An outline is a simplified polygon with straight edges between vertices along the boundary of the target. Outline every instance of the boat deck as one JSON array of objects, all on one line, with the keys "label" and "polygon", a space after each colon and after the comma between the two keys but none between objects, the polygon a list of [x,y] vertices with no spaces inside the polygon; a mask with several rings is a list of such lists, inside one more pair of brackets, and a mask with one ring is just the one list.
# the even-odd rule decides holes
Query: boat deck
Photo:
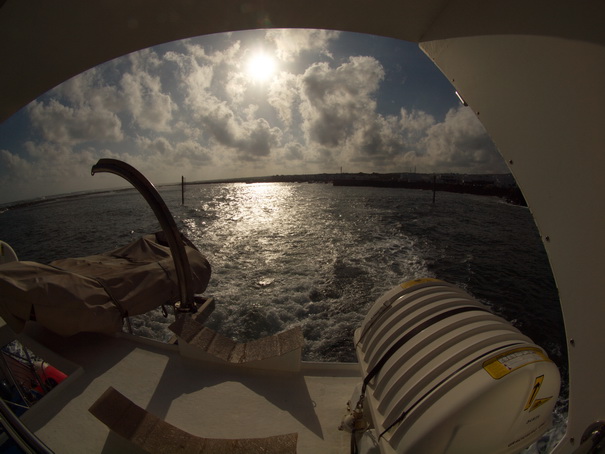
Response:
[{"label": "boat deck", "polygon": [[[298,433],[297,453],[348,453],[350,434],[337,430],[355,386],[360,380],[357,364],[322,363],[303,363],[299,372],[268,371],[182,358],[177,346],[126,335],[109,336],[82,334],[67,338],[59,337],[32,323],[19,338],[23,344],[70,376],[24,415],[23,421],[54,452],[139,453],[133,443],[114,433],[89,412],[89,408],[111,386],[143,409],[178,428],[193,435],[206,438],[257,438],[292,433]],[[8,328],[3,325],[1,339],[9,335]]]}]

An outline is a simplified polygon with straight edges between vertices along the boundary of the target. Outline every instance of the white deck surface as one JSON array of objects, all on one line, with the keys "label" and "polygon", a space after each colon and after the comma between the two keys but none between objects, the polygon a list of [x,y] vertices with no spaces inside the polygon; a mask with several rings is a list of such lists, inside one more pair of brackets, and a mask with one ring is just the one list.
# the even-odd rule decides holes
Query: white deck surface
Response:
[{"label": "white deck surface", "polygon": [[209,438],[254,438],[298,432],[297,453],[348,453],[350,434],[336,430],[346,409],[346,404],[360,378],[356,364],[328,364],[304,363],[300,373],[271,372],[205,363],[197,363],[179,356],[178,347],[135,338],[80,335],[65,340],[29,327],[27,334],[49,348],[33,345],[50,362],[71,375],[68,379],[30,410],[23,420],[56,453],[100,453],[137,452],[131,443],[110,432],[108,428],[89,413],[88,409],[108,387],[112,386],[136,404],[169,423],[194,435]]}]

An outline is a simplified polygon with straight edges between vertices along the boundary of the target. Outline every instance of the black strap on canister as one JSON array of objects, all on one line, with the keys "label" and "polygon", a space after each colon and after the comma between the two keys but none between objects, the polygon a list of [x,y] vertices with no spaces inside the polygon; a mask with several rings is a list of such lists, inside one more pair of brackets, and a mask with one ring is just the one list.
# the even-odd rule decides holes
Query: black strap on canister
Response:
[{"label": "black strap on canister", "polygon": [[404,345],[414,337],[429,327],[445,319],[458,314],[471,311],[480,311],[492,313],[488,309],[477,306],[460,306],[440,313],[424,321],[408,331],[389,348],[363,380],[361,395],[364,396],[368,383],[375,377],[390,358]]}]

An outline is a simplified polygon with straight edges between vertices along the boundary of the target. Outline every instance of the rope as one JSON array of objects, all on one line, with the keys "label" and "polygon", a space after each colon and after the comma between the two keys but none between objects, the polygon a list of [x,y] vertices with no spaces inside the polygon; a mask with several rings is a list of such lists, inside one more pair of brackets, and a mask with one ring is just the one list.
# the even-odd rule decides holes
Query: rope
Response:
[{"label": "rope", "polygon": [[[109,287],[102,279],[92,276],[85,275],[73,272],[74,271],[65,270],[59,267],[49,264],[49,266],[55,269],[93,280],[97,282],[104,290],[109,297],[112,302],[116,307],[120,313],[121,317],[126,320],[129,333],[133,334],[132,326],[129,318],[128,311],[124,310],[122,306],[118,300],[114,297]],[[35,320],[34,306],[32,305],[33,320]]]},{"label": "rope", "polygon": [[480,311],[489,312],[489,310],[481,308],[477,306],[462,306],[441,313],[417,325],[409,331],[404,334],[401,338],[392,345],[373,368],[366,376],[363,382],[362,395],[365,395],[365,390],[368,384],[379,372],[388,360],[404,345],[414,337],[427,328],[445,319],[458,314],[471,311]]},{"label": "rope", "polygon": [[363,331],[360,335],[358,342],[356,343],[356,347],[362,342],[364,338],[376,322],[387,310],[391,308],[393,302],[399,298],[393,298],[390,300],[386,301],[383,305],[374,315],[364,327]]},{"label": "rope", "polygon": [[124,310],[122,306],[119,302],[113,295],[109,287],[102,279],[98,278],[90,277],[101,285],[113,303],[117,308],[121,315],[124,320],[125,318],[128,328],[129,334],[133,334],[132,326],[129,318],[128,311]]}]

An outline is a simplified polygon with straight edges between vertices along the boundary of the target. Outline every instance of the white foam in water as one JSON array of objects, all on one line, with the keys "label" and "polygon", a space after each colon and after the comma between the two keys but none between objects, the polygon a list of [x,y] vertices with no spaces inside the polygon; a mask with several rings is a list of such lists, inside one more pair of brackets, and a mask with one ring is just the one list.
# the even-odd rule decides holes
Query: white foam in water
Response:
[{"label": "white foam in water", "polygon": [[565,434],[567,426],[567,414],[568,398],[562,398],[560,397],[554,410],[552,427],[536,442],[521,452],[521,454],[546,454],[551,453]]},{"label": "white foam in water", "polygon": [[[225,188],[199,187],[200,193],[220,192],[214,203],[202,202],[200,211],[189,211],[184,222],[189,237],[208,257],[213,266],[213,277],[207,292],[217,298],[217,309],[209,321],[210,326],[241,341],[275,333],[297,324],[302,326],[306,339],[305,360],[355,361],[351,335],[361,322],[369,305],[379,296],[394,285],[417,276],[429,274],[411,240],[401,231],[387,233],[377,217],[380,213],[367,208],[365,198],[353,195],[345,199],[328,198],[323,187],[288,185],[235,185],[230,188],[229,197],[225,197]],[[364,216],[359,216],[359,208],[366,210]]]},{"label": "white foam in water", "polygon": [[[399,283],[418,277],[438,277],[463,287],[499,311],[502,304],[480,294],[483,277],[495,272],[499,281],[487,287],[494,296],[519,284],[517,276],[512,274],[507,282],[498,246],[502,239],[492,223],[478,235],[471,230],[481,228],[481,220],[468,219],[465,206],[460,207],[460,200],[474,202],[473,212],[497,208],[514,217],[503,223],[510,238],[511,225],[519,224],[518,213],[526,214],[485,198],[457,196],[454,203],[436,207],[422,200],[422,191],[383,190],[368,188],[342,188],[303,184],[193,185],[188,191],[186,207],[171,208],[188,236],[208,258],[214,272],[207,293],[216,298],[217,308],[209,322],[213,328],[242,341],[278,332],[297,324],[302,325],[307,341],[304,359],[353,361],[352,332],[361,322],[369,306],[383,293]],[[162,320],[150,314],[150,321],[141,323],[162,339],[169,336]],[[489,220],[503,215],[499,213],[484,216]],[[518,240],[520,234],[511,235]],[[321,339],[315,337],[321,331]]]}]

